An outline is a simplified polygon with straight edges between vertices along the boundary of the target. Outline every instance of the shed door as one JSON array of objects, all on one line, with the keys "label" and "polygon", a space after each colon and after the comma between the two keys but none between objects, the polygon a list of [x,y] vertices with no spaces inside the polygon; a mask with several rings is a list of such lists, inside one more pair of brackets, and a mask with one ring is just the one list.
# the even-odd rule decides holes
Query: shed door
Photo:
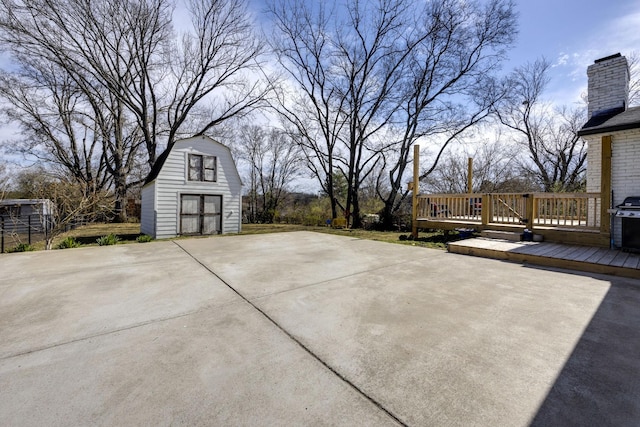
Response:
[{"label": "shed door", "polygon": [[222,230],[222,196],[218,195],[197,195],[183,194],[181,198],[180,223],[180,234],[220,234]]}]

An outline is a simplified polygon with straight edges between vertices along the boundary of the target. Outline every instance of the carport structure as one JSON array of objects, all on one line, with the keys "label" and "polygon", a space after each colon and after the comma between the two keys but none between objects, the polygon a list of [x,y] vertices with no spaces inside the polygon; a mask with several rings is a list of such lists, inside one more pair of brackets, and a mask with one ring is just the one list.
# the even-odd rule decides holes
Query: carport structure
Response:
[{"label": "carport structure", "polygon": [[6,425],[172,425],[544,425],[591,424],[637,425],[640,421],[640,313],[640,281],[546,269],[413,247],[306,232],[183,240],[5,255],[0,260],[0,417]]}]

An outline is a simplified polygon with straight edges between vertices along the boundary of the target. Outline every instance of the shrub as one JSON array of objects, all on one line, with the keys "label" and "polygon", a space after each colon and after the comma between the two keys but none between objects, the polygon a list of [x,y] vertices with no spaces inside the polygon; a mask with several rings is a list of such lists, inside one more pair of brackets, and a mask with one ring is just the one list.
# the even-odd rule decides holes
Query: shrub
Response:
[{"label": "shrub", "polygon": [[142,243],[149,242],[153,240],[153,237],[149,235],[143,234],[136,238],[136,240],[138,243]]},{"label": "shrub", "polygon": [[7,250],[8,253],[17,252],[23,252],[34,251],[35,249],[33,246],[27,243],[20,243],[14,247]]},{"label": "shrub", "polygon": [[57,245],[57,248],[60,249],[73,248],[80,247],[81,243],[77,241],[74,237],[68,236]]},{"label": "shrub", "polygon": [[116,242],[121,241],[119,237],[112,233],[111,234],[104,236],[101,237],[96,240],[99,246],[114,245],[118,243]]}]

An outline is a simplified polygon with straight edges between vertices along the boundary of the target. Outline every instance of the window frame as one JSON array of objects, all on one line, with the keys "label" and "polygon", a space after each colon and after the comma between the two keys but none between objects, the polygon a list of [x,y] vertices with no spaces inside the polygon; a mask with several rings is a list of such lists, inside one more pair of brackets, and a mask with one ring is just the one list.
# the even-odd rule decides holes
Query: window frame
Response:
[{"label": "window frame", "polygon": [[[217,157],[209,155],[201,154],[189,153],[187,159],[187,180],[193,182],[217,182]],[[196,166],[192,166],[192,159],[199,159],[199,164]],[[212,167],[206,167],[207,159],[211,159]],[[207,171],[212,171],[212,179],[207,179]],[[193,178],[192,170],[198,177]]]},{"label": "window frame", "polygon": [[[179,235],[209,235],[222,234],[223,228],[223,219],[224,197],[220,194],[203,194],[183,193],[179,195],[180,205],[178,211],[178,219]],[[198,212],[186,213],[184,211],[184,197],[195,197],[198,201]],[[213,213],[205,212],[205,197],[211,197],[219,200],[219,212]],[[205,218],[215,219],[213,218],[219,218],[218,223],[218,228],[212,233],[204,233]],[[184,231],[183,220],[188,218],[197,219],[197,231],[188,233]]]}]

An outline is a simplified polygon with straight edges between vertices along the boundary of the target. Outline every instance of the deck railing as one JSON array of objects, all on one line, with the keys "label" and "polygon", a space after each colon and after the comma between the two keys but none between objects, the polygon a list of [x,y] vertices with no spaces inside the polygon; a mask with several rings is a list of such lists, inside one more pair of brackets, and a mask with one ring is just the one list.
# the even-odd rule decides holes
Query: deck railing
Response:
[{"label": "deck railing", "polygon": [[452,222],[463,224],[476,224],[521,225],[529,228],[542,227],[550,227],[585,230],[590,229],[598,229],[601,224],[600,216],[601,212],[601,198],[600,193],[494,193],[490,194],[434,194],[418,196],[417,219]]},{"label": "deck railing", "polygon": [[482,223],[482,195],[476,194],[435,194],[433,195],[422,195],[418,197],[418,218],[445,220],[453,220]]},{"label": "deck railing", "polygon": [[589,228],[596,229],[600,227],[601,198],[599,193],[536,193],[534,196],[533,216],[534,220],[534,226],[569,227],[572,228]]},{"label": "deck railing", "polygon": [[487,214],[490,223],[503,224],[526,224],[528,221],[527,202],[528,194],[506,193],[500,193],[498,194],[488,194],[487,197],[489,203],[487,207],[489,210]]}]

